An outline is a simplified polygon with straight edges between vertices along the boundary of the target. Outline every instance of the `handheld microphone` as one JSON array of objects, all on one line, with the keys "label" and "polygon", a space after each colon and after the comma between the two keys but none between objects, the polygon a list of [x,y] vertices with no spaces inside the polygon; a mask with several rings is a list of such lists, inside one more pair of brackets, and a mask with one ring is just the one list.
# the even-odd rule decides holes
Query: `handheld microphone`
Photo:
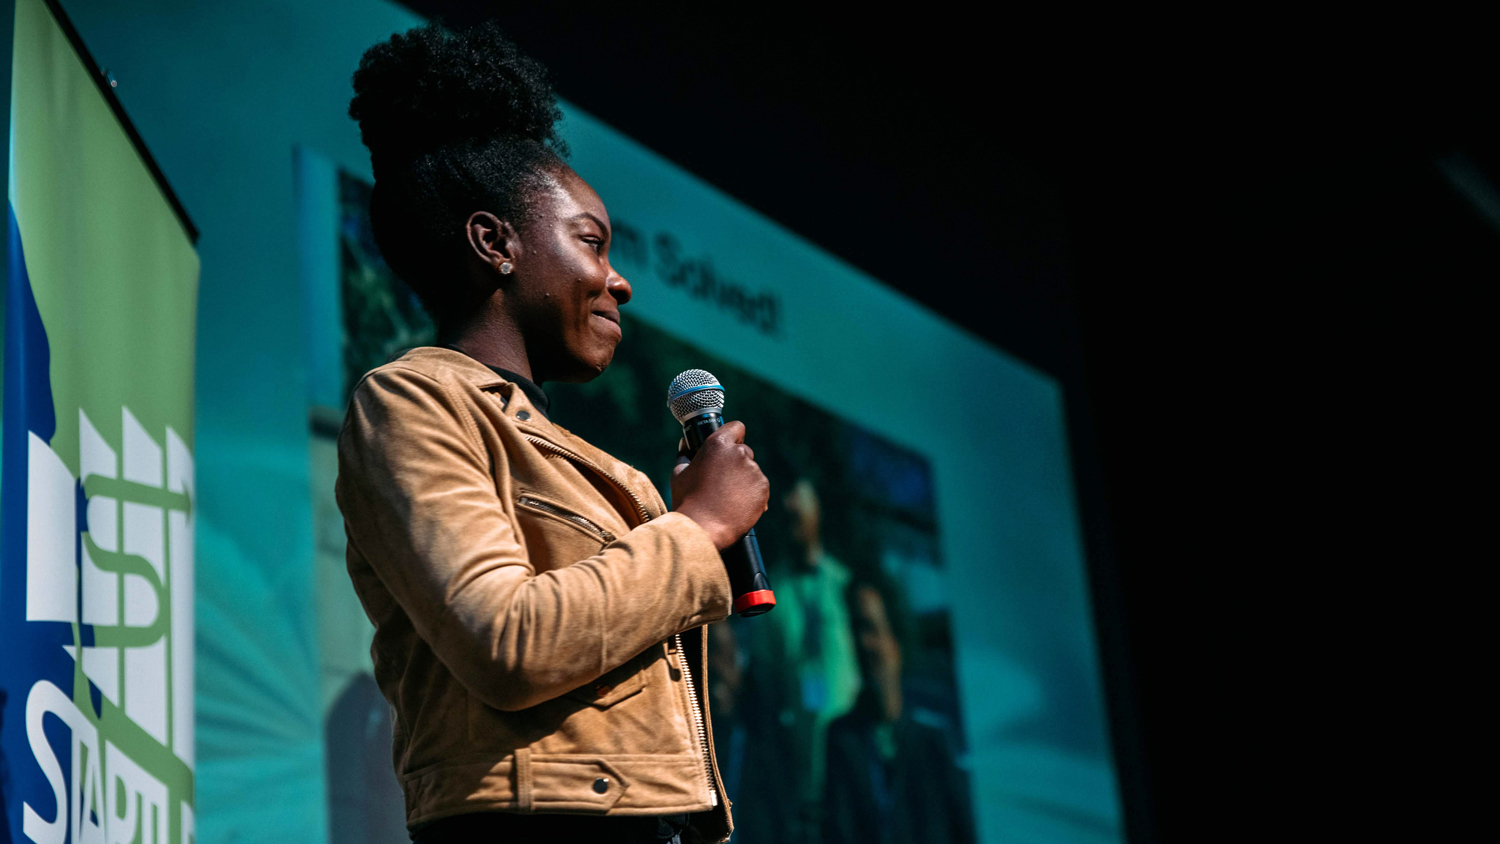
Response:
[{"label": "handheld microphone", "polygon": [[[690,457],[694,455],[706,438],[725,424],[722,413],[725,402],[725,391],[716,378],[704,370],[694,369],[685,371],[672,380],[668,390],[668,408],[682,426]],[[769,612],[776,603],[764,566],[753,526],[745,536],[721,552],[731,583],[734,613],[744,618]]]}]

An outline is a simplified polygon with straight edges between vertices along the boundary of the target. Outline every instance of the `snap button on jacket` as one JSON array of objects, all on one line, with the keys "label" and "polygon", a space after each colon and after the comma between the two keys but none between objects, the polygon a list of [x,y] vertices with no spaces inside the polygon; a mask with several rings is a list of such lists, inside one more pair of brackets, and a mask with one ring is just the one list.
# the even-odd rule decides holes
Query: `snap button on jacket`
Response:
[{"label": "snap button on jacket", "polygon": [[338,501],[346,522],[348,571],[375,630],[372,652],[377,682],[394,710],[394,764],[405,795],[408,827],[467,812],[496,811],[640,815],[693,814],[691,828],[701,839],[724,840],[733,828],[713,757],[704,680],[707,623],[725,619],[732,609],[728,579],[717,550],[699,525],[667,509],[647,477],[553,424],[531,406],[522,391],[480,363],[452,350],[423,346],[367,374],[355,390],[339,441]]}]

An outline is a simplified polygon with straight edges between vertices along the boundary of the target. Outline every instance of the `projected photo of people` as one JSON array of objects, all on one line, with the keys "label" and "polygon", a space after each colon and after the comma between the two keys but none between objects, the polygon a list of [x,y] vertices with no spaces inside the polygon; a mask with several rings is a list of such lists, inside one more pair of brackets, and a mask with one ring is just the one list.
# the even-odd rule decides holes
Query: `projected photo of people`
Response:
[{"label": "projected photo of people", "polygon": [[671,463],[664,458],[681,431],[664,406],[664,387],[685,368],[707,368],[726,386],[726,418],[745,421],[754,453],[773,486],[771,507],[756,529],[778,602],[769,614],[717,624],[710,629],[709,698],[718,763],[735,810],[735,842],[964,842],[972,840],[945,577],[939,545],[931,467],[922,456],[876,435],[639,320],[627,317],[625,337],[607,374],[588,384],[550,386],[555,420],[648,474],[666,494]]}]

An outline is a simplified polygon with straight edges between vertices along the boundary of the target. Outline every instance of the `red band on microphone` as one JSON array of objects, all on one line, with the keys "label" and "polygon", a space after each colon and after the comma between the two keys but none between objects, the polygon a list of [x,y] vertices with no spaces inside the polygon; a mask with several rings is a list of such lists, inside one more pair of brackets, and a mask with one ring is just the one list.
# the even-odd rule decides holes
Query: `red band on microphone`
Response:
[{"label": "red band on microphone", "polygon": [[776,599],[771,589],[748,592],[737,597],[733,604],[733,612],[737,615],[748,617],[761,614],[769,611],[776,605]]}]

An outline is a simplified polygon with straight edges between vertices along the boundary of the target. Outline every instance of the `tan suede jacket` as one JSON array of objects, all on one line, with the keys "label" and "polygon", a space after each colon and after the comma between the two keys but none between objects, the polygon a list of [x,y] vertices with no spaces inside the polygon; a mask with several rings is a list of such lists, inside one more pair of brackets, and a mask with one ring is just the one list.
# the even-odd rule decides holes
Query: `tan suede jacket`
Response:
[{"label": "tan suede jacket", "polygon": [[368,374],[355,390],[339,442],[337,497],[348,535],[347,565],[356,591],[376,630],[372,651],[377,681],[395,711],[394,759],[411,828],[451,815],[482,811],[632,815],[693,814],[691,829],[702,840],[723,841],[733,829],[713,755],[704,680],[707,623],[725,619],[732,608],[729,582],[716,547],[696,522],[667,510],[648,478],[548,421],[516,386],[460,352],[423,346]]}]

